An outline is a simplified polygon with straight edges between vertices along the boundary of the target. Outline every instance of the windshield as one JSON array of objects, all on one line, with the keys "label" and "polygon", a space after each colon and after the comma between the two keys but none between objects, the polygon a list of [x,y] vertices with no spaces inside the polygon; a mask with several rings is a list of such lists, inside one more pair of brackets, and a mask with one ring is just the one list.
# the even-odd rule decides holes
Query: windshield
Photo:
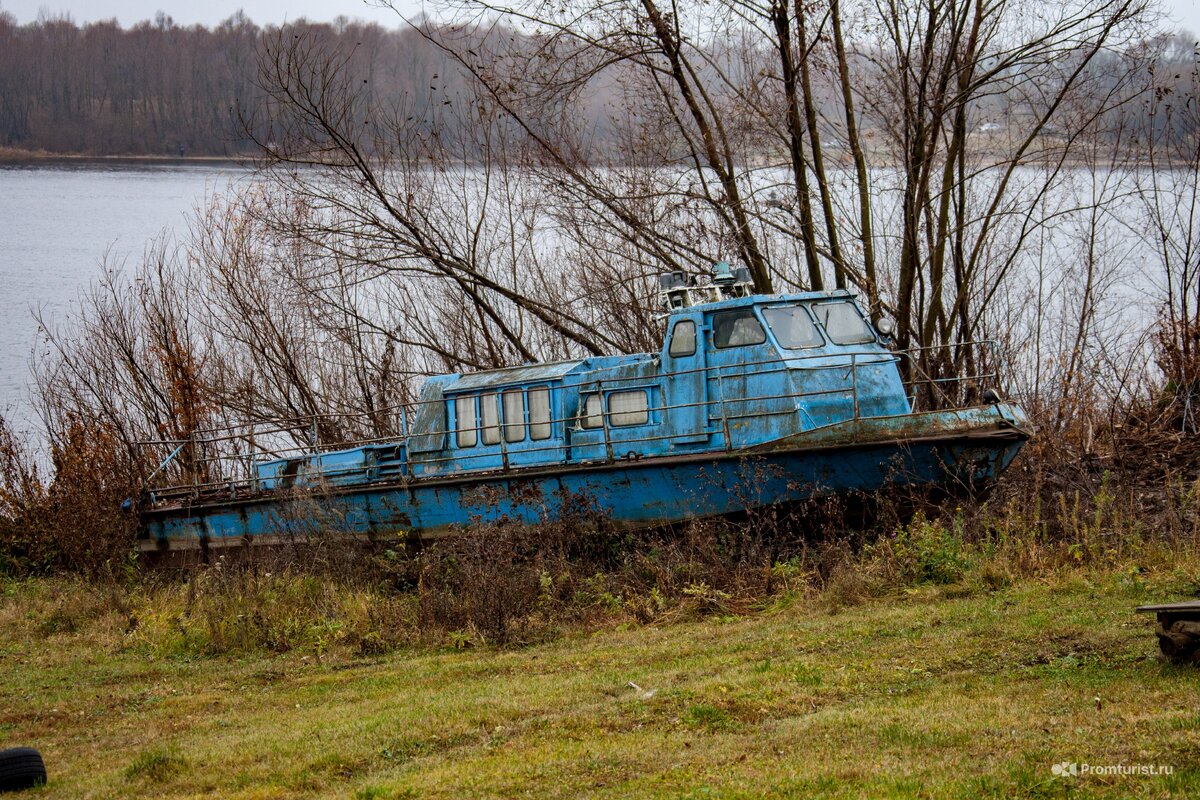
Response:
[{"label": "windshield", "polygon": [[807,313],[800,306],[788,306],[784,307],[774,307],[763,309],[763,315],[780,346],[786,349],[795,349],[817,347],[823,343],[821,336]]},{"label": "windshield", "polygon": [[766,334],[751,309],[740,309],[713,314],[713,338],[715,347],[719,349],[760,344],[766,341]]},{"label": "windshield", "polygon": [[851,302],[834,302],[814,305],[813,309],[817,318],[832,342],[845,345],[871,342],[875,340],[874,334],[856,307]]}]

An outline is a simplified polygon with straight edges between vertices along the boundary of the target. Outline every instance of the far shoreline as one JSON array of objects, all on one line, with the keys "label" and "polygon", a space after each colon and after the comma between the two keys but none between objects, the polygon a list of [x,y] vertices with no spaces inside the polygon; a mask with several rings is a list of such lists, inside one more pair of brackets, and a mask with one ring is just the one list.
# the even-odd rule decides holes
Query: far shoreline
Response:
[{"label": "far shoreline", "polygon": [[[187,155],[183,156],[163,154],[115,154],[61,153],[0,146],[0,167],[50,167],[71,165],[90,166],[209,166],[251,169],[256,166],[254,155]],[[1076,158],[1069,158],[1060,166],[1108,169],[1139,169],[1150,167],[1161,170],[1174,170],[1184,165],[1172,159],[1166,159],[1154,164],[1142,160],[1124,161],[1120,163],[1092,164]],[[743,164],[746,168],[754,169],[778,167],[786,169],[786,163],[762,156]],[[1020,160],[1019,167],[1043,167],[1045,158],[1027,157]],[[878,169],[897,169],[898,165],[887,159],[873,166]],[[987,168],[1006,165],[1008,160],[997,157]],[[851,168],[848,158],[832,160],[845,169]],[[460,162],[456,165],[467,166],[468,162]]]},{"label": "far shoreline", "polygon": [[81,153],[58,153],[41,150],[30,150],[15,148],[0,147],[0,166],[56,166],[70,164],[90,165],[157,166],[183,166],[190,165],[247,167],[254,160],[249,156],[199,155],[166,155],[146,154],[100,155]]}]

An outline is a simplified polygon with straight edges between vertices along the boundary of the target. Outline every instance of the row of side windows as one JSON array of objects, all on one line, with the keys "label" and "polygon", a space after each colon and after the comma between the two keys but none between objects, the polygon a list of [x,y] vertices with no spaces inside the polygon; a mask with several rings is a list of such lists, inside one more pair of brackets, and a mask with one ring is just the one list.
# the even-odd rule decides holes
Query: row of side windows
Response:
[{"label": "row of side windows", "polygon": [[[610,427],[622,427],[648,424],[649,420],[649,404],[647,391],[643,389],[611,392],[607,395],[608,405],[608,423]],[[602,427],[604,423],[601,396],[597,393],[586,394],[582,404],[582,412],[580,416],[581,427],[588,430]]]},{"label": "row of side windows", "polygon": [[[550,392],[549,387],[535,387],[527,390],[513,389],[476,395],[465,395],[454,398],[455,414],[456,443],[459,448],[473,447],[481,441],[485,445],[499,444],[502,434],[506,443],[522,442],[527,438],[534,441],[549,439],[552,435]],[[501,407],[503,411],[503,422],[501,422]]]}]

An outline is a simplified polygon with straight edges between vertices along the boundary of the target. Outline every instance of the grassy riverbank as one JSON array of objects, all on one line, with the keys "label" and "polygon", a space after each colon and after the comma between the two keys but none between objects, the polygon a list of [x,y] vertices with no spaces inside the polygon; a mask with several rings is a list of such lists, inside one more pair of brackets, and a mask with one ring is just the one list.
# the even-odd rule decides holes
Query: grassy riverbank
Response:
[{"label": "grassy riverbank", "polygon": [[[1063,569],[992,590],[968,583],[902,589],[847,607],[829,595],[791,594],[743,616],[712,616],[667,624],[613,624],[570,631],[547,643],[506,650],[413,644],[376,657],[339,647],[210,657],[162,647],[162,635],[126,631],[139,601],[61,579],[7,583],[0,605],[0,743],[38,745],[46,756],[51,783],[32,796],[57,797],[425,797],[557,796],[646,797],[920,796],[924,797],[1187,796],[1200,792],[1200,687],[1195,670],[1169,666],[1156,659],[1150,620],[1131,611],[1137,603],[1183,596],[1195,589],[1197,564],[1148,571]],[[1175,767],[1173,776],[1055,777],[1050,767],[1061,761],[1095,764],[1163,764]]]}]

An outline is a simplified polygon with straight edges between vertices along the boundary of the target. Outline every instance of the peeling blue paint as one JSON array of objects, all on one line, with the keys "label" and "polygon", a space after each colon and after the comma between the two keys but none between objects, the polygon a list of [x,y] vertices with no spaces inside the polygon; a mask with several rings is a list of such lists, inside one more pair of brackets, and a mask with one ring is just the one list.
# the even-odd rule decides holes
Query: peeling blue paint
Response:
[{"label": "peeling blue paint", "polygon": [[[394,441],[260,462],[252,479],[232,486],[157,490],[141,507],[146,549],[207,546],[309,534],[317,529],[367,537],[407,534],[435,536],[483,521],[553,519],[582,501],[620,525],[640,526],[729,513],[831,493],[877,491],[891,485],[918,484],[970,490],[992,481],[1011,462],[1030,433],[1022,410],[1004,402],[946,410],[916,411],[900,370],[900,359],[859,315],[860,333],[840,334],[818,323],[830,304],[853,304],[847,292],[744,297],[674,309],[667,318],[666,340],[660,353],[590,358],[428,379],[406,435]],[[796,329],[811,337],[801,347],[767,322],[795,314]]]}]

